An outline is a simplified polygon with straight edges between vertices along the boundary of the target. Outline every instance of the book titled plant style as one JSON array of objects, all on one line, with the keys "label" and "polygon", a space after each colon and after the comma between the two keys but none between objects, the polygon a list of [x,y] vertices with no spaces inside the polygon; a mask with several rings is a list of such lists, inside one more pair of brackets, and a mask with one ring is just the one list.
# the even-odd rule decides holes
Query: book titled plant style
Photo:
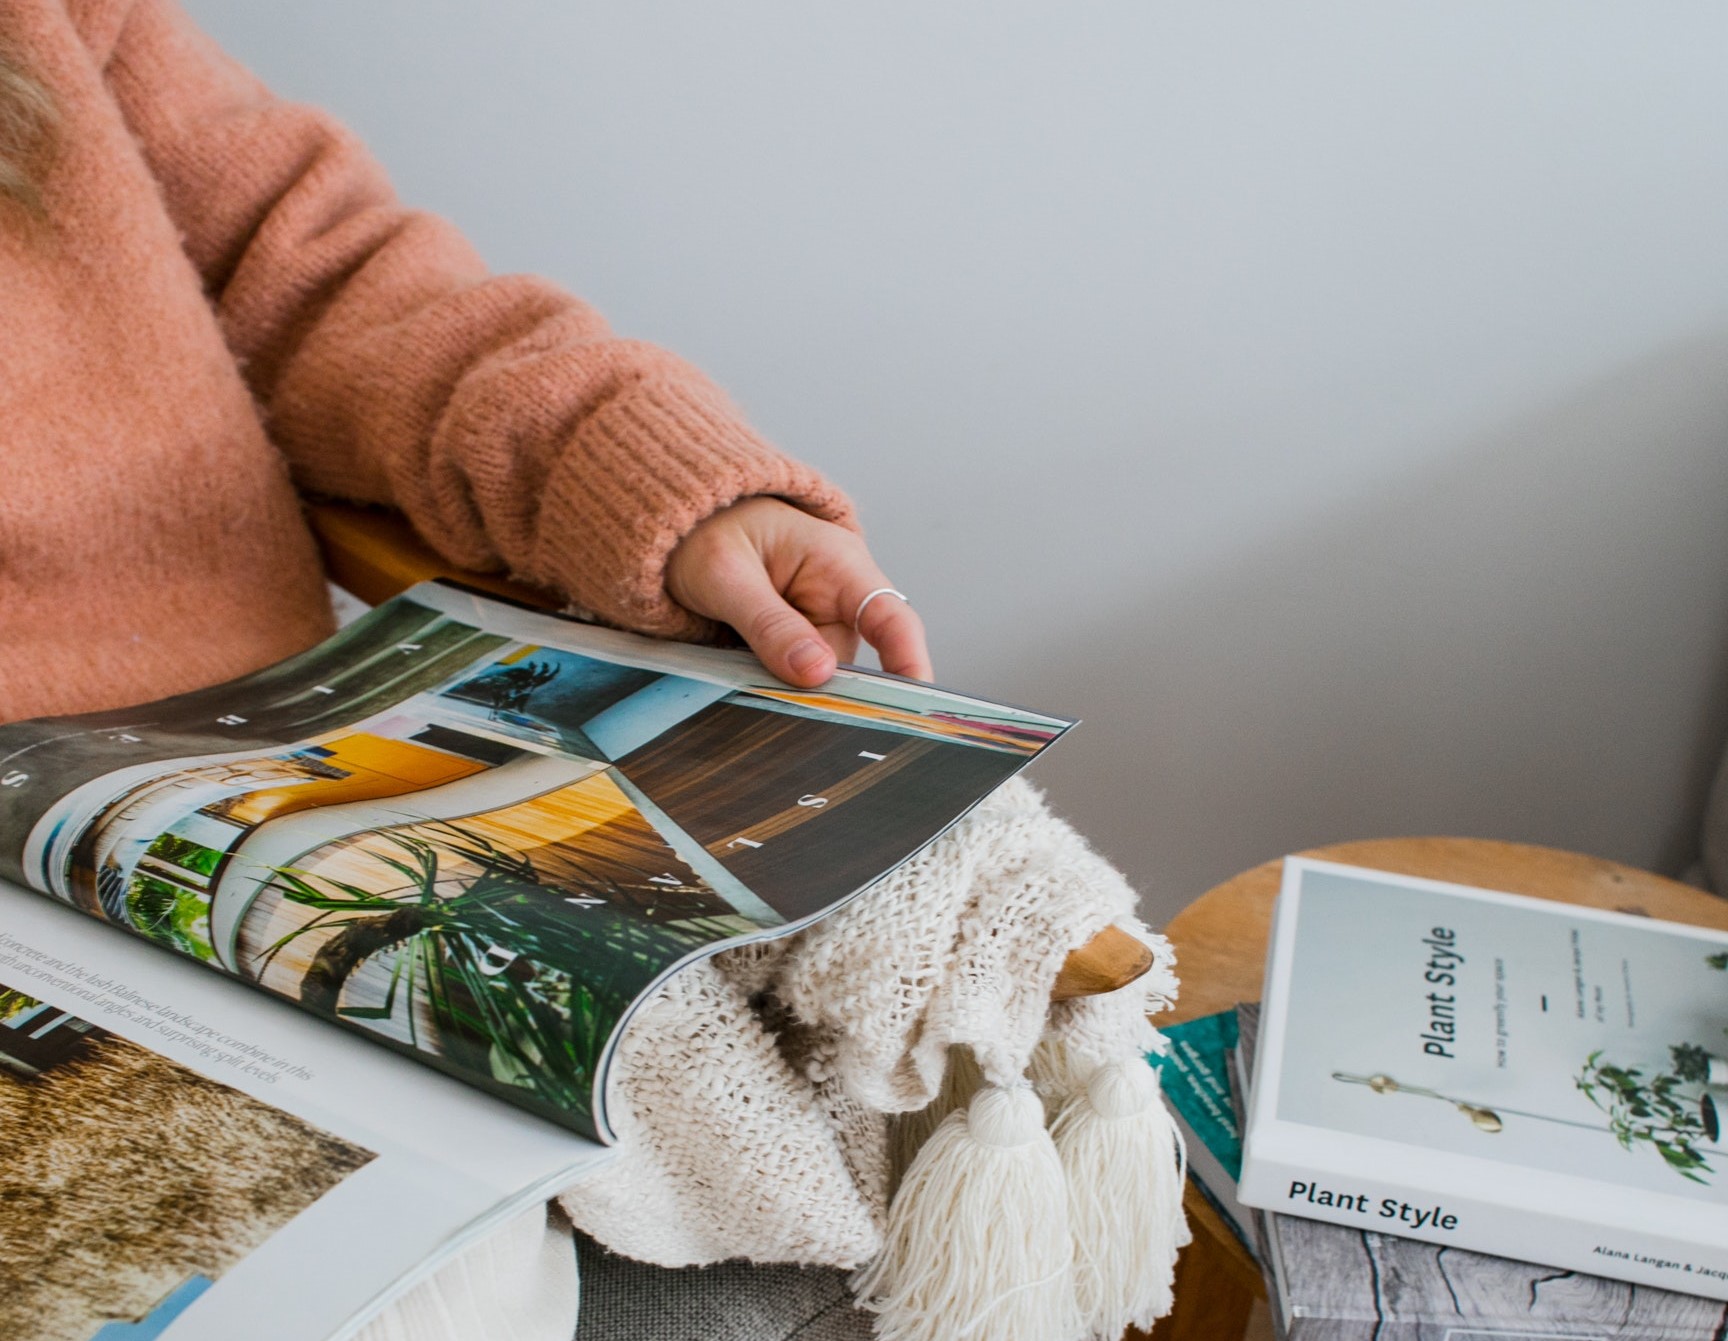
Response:
[{"label": "book titled plant style", "polygon": [[1287,859],[1269,956],[1264,1023],[1247,1128],[1240,1198],[1251,1206],[1718,1298],[1728,1298],[1728,1155],[1719,1126],[1728,1051],[1728,935],[1648,919],[1293,858]]},{"label": "book titled plant style", "polygon": [[[1728,1327],[1728,1304],[1693,1295],[1464,1250],[1451,1246],[1283,1213],[1255,1210],[1254,1217],[1272,1314],[1280,1341],[1472,1341],[1508,1338],[1545,1338],[1562,1341],[1720,1341]],[[1238,1021],[1238,1047],[1229,1060],[1229,1074],[1238,1105],[1255,1055],[1260,1006],[1246,1003],[1231,1013]]]}]

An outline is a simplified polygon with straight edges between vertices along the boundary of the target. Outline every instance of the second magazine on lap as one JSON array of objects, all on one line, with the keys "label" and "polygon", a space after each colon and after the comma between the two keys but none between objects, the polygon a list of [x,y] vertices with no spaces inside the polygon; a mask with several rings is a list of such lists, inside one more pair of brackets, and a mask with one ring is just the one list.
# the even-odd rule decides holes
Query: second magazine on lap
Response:
[{"label": "second magazine on lap", "polygon": [[6,882],[0,882],[0,1335],[12,1341],[339,1341],[458,1252],[517,1215],[528,1213],[606,1158],[605,1148],[215,974],[189,968],[168,954]]}]

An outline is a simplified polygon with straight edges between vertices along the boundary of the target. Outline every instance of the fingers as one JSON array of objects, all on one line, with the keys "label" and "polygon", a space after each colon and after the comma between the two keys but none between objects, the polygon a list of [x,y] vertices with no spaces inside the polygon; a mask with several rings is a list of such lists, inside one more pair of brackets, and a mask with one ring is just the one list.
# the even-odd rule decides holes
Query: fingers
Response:
[{"label": "fingers", "polygon": [[859,624],[858,633],[876,650],[884,671],[925,681],[933,678],[933,668],[928,650],[925,630],[921,618],[905,599],[893,593],[885,593],[868,601]]},{"label": "fingers", "polygon": [[912,678],[929,679],[933,673],[922,621],[902,597],[883,593],[865,603],[870,592],[891,586],[859,538],[841,527],[808,515],[781,500],[758,497],[739,502],[698,524],[667,558],[666,581],[669,594],[687,609],[728,624],[743,637],[771,673],[792,684],[815,688],[832,675],[838,662],[855,658],[860,636],[876,649],[885,671]]},{"label": "fingers", "polygon": [[834,623],[818,623],[817,630],[833,651],[839,663],[850,663],[856,661],[860,642],[858,635],[849,625]]},{"label": "fingers", "polygon": [[799,687],[816,687],[832,676],[842,649],[782,597],[761,566],[734,565],[726,582],[718,584],[704,612],[732,627],[748,644],[770,673]]}]

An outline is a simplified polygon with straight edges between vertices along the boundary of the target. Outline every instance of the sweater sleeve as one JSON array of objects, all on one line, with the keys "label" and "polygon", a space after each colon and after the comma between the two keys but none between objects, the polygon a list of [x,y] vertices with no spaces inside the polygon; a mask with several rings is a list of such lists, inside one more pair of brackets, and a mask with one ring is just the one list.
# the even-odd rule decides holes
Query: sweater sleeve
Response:
[{"label": "sweater sleeve", "polygon": [[462,567],[513,572],[625,626],[665,636],[700,636],[712,627],[672,602],[664,590],[664,563],[677,542],[701,519],[746,495],[777,495],[822,518],[854,527],[852,508],[838,489],[758,438],[714,384],[665,350],[615,336],[593,310],[546,280],[489,274],[468,243],[445,220],[400,206],[383,172],[352,134],[319,110],[278,100],[167,0],[136,0],[116,40],[107,76],[217,312],[227,340],[302,490],[401,508],[429,543]]}]

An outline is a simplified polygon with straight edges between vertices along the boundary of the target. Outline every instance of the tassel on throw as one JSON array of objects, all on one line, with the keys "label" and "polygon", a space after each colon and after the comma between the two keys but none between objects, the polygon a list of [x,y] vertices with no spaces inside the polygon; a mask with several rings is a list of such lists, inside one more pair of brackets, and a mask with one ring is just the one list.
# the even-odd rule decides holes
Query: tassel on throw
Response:
[{"label": "tassel on throw", "polygon": [[1075,1292],[1088,1335],[1115,1341],[1129,1324],[1144,1329],[1170,1311],[1176,1252],[1190,1240],[1182,1208],[1185,1156],[1179,1135],[1163,1103],[1156,1072],[1139,1057],[1100,1065],[1065,1103],[1051,1130],[1066,1178],[1074,1245]]},{"label": "tassel on throw", "polygon": [[970,1048],[962,1045],[949,1048],[942,1085],[925,1109],[893,1115],[889,1124],[890,1195],[896,1190],[921,1150],[945,1119],[957,1110],[967,1107],[985,1083],[980,1066]]},{"label": "tassel on throw", "polygon": [[1045,1125],[1042,1104],[1029,1085],[981,1088],[967,1108],[949,1114],[925,1144],[906,1173],[890,1208],[883,1252],[855,1281],[862,1302],[879,1314],[876,1333],[884,1341],[1072,1341],[1086,1330],[1075,1297],[1072,1242],[1063,1169]]}]

